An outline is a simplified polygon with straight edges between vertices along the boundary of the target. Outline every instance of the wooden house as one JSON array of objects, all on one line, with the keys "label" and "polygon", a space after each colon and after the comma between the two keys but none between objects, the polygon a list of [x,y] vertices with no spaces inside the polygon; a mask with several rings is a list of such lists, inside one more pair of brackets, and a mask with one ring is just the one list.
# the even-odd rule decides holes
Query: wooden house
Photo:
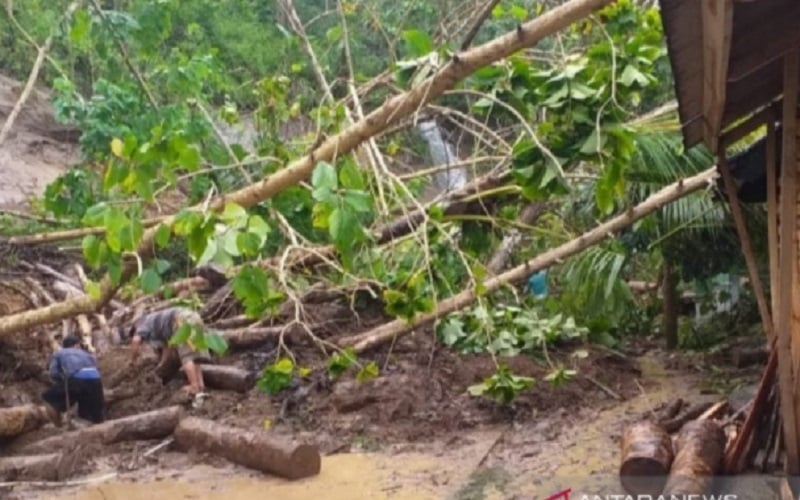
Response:
[{"label": "wooden house", "polygon": [[[771,361],[779,399],[786,470],[790,475],[800,475],[800,333],[800,270],[798,249],[800,225],[800,190],[797,186],[800,167],[800,136],[798,126],[798,81],[800,77],[800,0],[660,0],[660,7],[674,79],[684,142],[687,148],[703,143],[716,155],[718,168],[723,179],[761,315],[768,344],[772,348]],[[731,145],[764,126],[766,130],[762,151],[768,218],[768,234],[749,234],[743,220],[734,178],[729,167],[729,151]],[[769,238],[769,280],[762,285],[750,245],[751,238]]]}]

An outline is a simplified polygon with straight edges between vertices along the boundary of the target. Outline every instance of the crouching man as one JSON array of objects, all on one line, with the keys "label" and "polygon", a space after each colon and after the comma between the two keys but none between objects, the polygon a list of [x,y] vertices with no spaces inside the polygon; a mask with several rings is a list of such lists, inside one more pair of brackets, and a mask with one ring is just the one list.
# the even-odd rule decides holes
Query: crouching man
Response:
[{"label": "crouching man", "polygon": [[79,337],[73,335],[69,335],[62,340],[62,347],[51,356],[49,367],[49,374],[53,384],[41,395],[47,404],[48,413],[51,419],[57,425],[61,425],[61,416],[77,403],[78,409],[78,417],[92,423],[99,423],[104,422],[105,404],[102,381],[95,358],[81,346]]},{"label": "crouching man", "polygon": [[138,359],[141,343],[146,343],[152,347],[160,359],[156,372],[161,371],[173,355],[177,354],[181,364],[181,368],[187,378],[188,384],[182,388],[190,394],[202,393],[205,388],[202,373],[196,361],[209,360],[209,354],[207,350],[196,349],[191,342],[191,338],[175,346],[169,344],[170,339],[184,325],[188,325],[194,328],[203,328],[203,322],[199,314],[188,308],[174,307],[145,315],[134,321],[131,331],[131,360],[134,364]]}]

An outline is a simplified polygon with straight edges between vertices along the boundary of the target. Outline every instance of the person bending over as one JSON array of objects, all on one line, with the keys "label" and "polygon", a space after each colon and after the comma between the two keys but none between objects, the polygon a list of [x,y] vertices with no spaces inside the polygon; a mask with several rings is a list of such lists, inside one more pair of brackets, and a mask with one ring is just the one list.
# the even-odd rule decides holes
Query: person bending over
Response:
[{"label": "person bending over", "polygon": [[141,344],[146,343],[152,347],[160,359],[156,370],[160,371],[169,360],[172,355],[177,354],[183,371],[188,379],[188,384],[182,388],[191,394],[195,394],[203,392],[205,388],[202,373],[196,361],[209,358],[209,351],[196,349],[190,339],[176,346],[169,345],[170,338],[185,324],[195,327],[203,328],[203,322],[200,316],[193,310],[181,307],[173,307],[145,315],[135,320],[131,332],[131,361],[135,363],[138,359]]},{"label": "person bending over", "polygon": [[49,374],[53,384],[41,395],[47,404],[48,413],[51,419],[57,425],[61,425],[61,415],[74,405],[78,404],[78,417],[93,423],[100,423],[104,421],[105,405],[103,387],[101,377],[95,358],[81,346],[80,339],[74,335],[69,335],[62,340],[62,348],[55,352],[51,357],[49,365]]}]

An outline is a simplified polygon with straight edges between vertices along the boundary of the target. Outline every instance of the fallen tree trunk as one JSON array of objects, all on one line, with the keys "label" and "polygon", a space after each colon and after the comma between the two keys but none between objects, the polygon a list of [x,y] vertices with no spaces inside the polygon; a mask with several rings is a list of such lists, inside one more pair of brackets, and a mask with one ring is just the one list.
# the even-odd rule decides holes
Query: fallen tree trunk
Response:
[{"label": "fallen tree trunk", "polygon": [[79,453],[56,453],[37,455],[11,456],[0,458],[0,480],[5,481],[34,480],[39,481],[61,481],[69,477],[75,470],[79,460]]},{"label": "fallen tree trunk", "polygon": [[174,430],[182,415],[182,408],[178,406],[173,406],[110,421],[77,430],[60,434],[32,443],[24,448],[25,451],[39,453],[68,448],[78,443],[82,445],[89,444],[101,444],[106,445],[124,441],[160,439],[170,435]]},{"label": "fallen tree trunk", "polygon": [[[673,201],[709,185],[716,176],[716,168],[711,168],[692,177],[681,180],[656,192],[641,203],[573,240],[548,251],[504,273],[485,281],[482,288],[489,293],[509,284],[519,283],[529,276],[606,239],[614,233],[628,226]],[[381,345],[450,313],[466,307],[476,300],[475,290],[466,290],[454,296],[439,302],[435,311],[420,315],[413,324],[401,319],[397,319],[362,334],[342,338],[337,341],[340,345],[353,347],[356,353],[361,353]]]},{"label": "fallen tree trunk", "polygon": [[[594,11],[612,3],[613,0],[570,0],[517,27],[513,30],[482,45],[455,55],[433,75],[405,93],[389,99],[365,117],[341,132],[328,138],[303,157],[297,159],[282,169],[257,182],[232,193],[217,197],[209,203],[194,207],[205,211],[219,211],[228,203],[235,203],[245,208],[253,206],[308,178],[319,161],[324,161],[347,154],[369,138],[377,135],[441,95],[461,80],[483,67],[513,54],[557,32]],[[101,292],[97,298],[81,297],[40,309],[0,317],[0,337],[45,323],[51,323],[76,314],[91,312],[111,299],[120,286],[136,274],[140,262],[127,260],[120,279],[116,284],[107,274],[101,283]],[[145,231],[136,253],[144,260],[152,255],[157,228],[151,227]],[[162,223],[171,226],[175,219],[172,215]]]},{"label": "fallen tree trunk", "polygon": [[674,456],[671,439],[668,433],[660,426],[650,421],[642,421],[628,428],[625,432],[622,439],[622,461],[619,472],[620,482],[627,493],[631,495],[658,495],[662,491],[667,479]]},{"label": "fallen tree trunk", "polygon": [[205,385],[211,388],[234,391],[243,393],[249,391],[255,384],[256,378],[255,373],[244,369],[232,366],[203,364],[200,365]]},{"label": "fallen tree trunk", "polygon": [[670,476],[661,495],[701,495],[706,493],[713,480],[713,476],[720,471],[726,440],[724,432],[720,426],[711,420],[696,420],[685,425],[678,437],[676,443],[677,452],[670,471]]},{"label": "fallen tree trunk", "polygon": [[[228,342],[229,346],[233,348],[246,348],[259,345],[271,340],[277,339],[281,334],[288,335],[293,334],[302,330],[300,325],[296,324],[288,327],[284,325],[226,330],[219,330],[217,333]],[[313,331],[314,325],[310,325]]]},{"label": "fallen tree trunk", "polygon": [[265,431],[248,431],[237,429],[208,420],[194,417],[187,417],[180,421],[174,433],[176,441],[179,447],[217,455],[237,464],[292,480],[309,477],[319,474],[321,467],[321,457],[316,447],[307,444],[293,445],[277,439]]},{"label": "fallen tree trunk", "polygon": [[38,429],[50,421],[47,415],[46,407],[38,405],[31,404],[5,408],[0,408],[0,438],[5,438],[14,437]]},{"label": "fallen tree trunk", "polygon": [[[106,228],[103,226],[55,231],[51,231],[26,235],[12,236],[5,239],[8,244],[22,246],[46,244],[82,238],[88,235],[98,235],[105,234]],[[150,219],[145,219],[142,223],[145,228],[151,227],[164,221],[167,217],[157,217]]]}]

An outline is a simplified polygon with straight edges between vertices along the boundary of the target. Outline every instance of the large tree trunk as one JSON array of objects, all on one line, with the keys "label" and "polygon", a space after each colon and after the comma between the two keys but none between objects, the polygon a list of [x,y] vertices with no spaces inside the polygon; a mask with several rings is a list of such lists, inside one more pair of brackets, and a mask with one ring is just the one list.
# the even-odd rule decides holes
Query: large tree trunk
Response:
[{"label": "large tree trunk", "polygon": [[[220,211],[229,201],[248,208],[270,198],[309,177],[317,163],[347,154],[366,140],[379,134],[394,124],[418,111],[420,107],[437,98],[461,80],[483,67],[533,45],[543,38],[551,35],[598,9],[610,4],[613,0],[571,0],[519,26],[512,31],[480,46],[455,55],[433,75],[412,89],[387,101],[364,118],[338,134],[330,137],[304,156],[292,162],[283,169],[247,187],[214,199],[204,210]],[[76,314],[91,312],[112,298],[121,284],[134,276],[138,268],[137,261],[128,261],[122,274],[121,283],[113,284],[108,276],[101,282],[101,295],[97,298],[81,297],[43,308],[7,316],[0,318],[0,337],[41,324],[51,323]],[[143,259],[151,257],[157,228],[150,228],[145,232],[137,252]],[[166,224],[171,225],[175,216],[167,218]]]},{"label": "large tree trunk", "polygon": [[254,372],[231,366],[202,364],[204,365],[200,365],[205,385],[212,388],[235,391],[244,393],[250,390],[255,384],[256,377]]},{"label": "large tree trunk", "polygon": [[23,405],[14,407],[0,409],[0,438],[5,438],[14,437],[38,429],[50,421],[45,407],[37,405]]},{"label": "large tree trunk", "polygon": [[[664,188],[650,196],[645,201],[573,240],[532,259],[504,273],[485,281],[482,286],[488,294],[508,284],[518,283],[535,273],[602,241],[609,236],[675,200],[707,186],[716,176],[716,168],[711,168],[690,178],[684,179]],[[358,354],[390,341],[436,319],[468,306],[476,300],[476,293],[472,290],[467,290],[440,302],[434,312],[420,315],[413,324],[400,319],[385,324],[364,333],[339,339],[338,344],[345,346],[352,346]]]},{"label": "large tree trunk", "polygon": [[174,430],[182,415],[182,408],[178,405],[118,419],[111,420],[81,429],[56,435],[30,444],[23,449],[28,452],[37,453],[51,452],[55,450],[67,449],[78,444],[101,444],[106,445],[124,441],[160,439],[170,435]]},{"label": "large tree trunk", "polygon": [[619,473],[621,483],[627,493],[633,495],[658,495],[662,491],[667,479],[674,455],[670,436],[661,426],[649,421],[644,421],[633,425],[626,430],[623,436],[621,445],[622,451],[622,462]]},{"label": "large tree trunk", "polygon": [[713,480],[713,476],[720,471],[726,440],[725,433],[717,423],[709,420],[696,420],[685,425],[678,436],[676,443],[677,453],[673,462],[669,478],[662,494],[666,496],[673,495],[701,495],[706,493]]},{"label": "large tree trunk", "polygon": [[301,479],[319,474],[322,460],[316,447],[309,445],[292,445],[281,441],[263,430],[255,431],[248,431],[237,429],[208,420],[192,417],[182,419],[175,431],[176,443],[182,448],[196,450],[221,456],[237,464],[288,479]]},{"label": "large tree trunk", "polygon": [[0,458],[0,480],[5,481],[34,480],[39,481],[60,481],[70,477],[79,461],[80,453],[73,452],[71,453],[55,453],[39,455],[12,456]]},{"label": "large tree trunk", "polygon": [[663,310],[662,327],[667,349],[675,349],[678,345],[678,329],[679,307],[679,300],[677,288],[677,282],[674,270],[669,262],[665,258],[663,266],[663,279],[662,283],[663,299]]}]

